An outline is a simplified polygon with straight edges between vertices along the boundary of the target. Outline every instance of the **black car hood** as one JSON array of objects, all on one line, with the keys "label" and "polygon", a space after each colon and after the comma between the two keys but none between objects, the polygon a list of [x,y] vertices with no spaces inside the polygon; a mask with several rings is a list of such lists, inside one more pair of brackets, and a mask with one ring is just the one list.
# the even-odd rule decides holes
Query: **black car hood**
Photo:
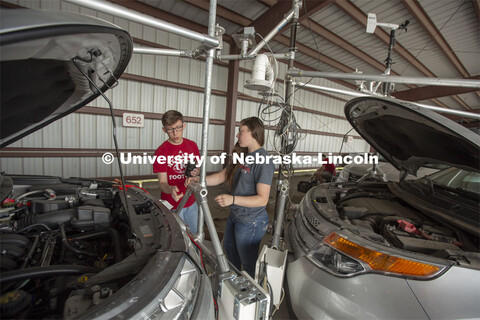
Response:
[{"label": "black car hood", "polygon": [[131,57],[133,48],[132,39],[127,32],[108,22],[96,18],[61,12],[39,11],[24,9],[1,9],[0,14],[1,103],[0,108],[1,121],[0,126],[0,148],[9,144],[86,105],[100,94],[71,61],[74,57],[79,57],[78,64],[82,70],[96,85],[103,92],[114,85],[125,69]]},{"label": "black car hood", "polygon": [[406,102],[388,98],[381,98],[363,97],[353,99],[346,104],[345,109],[346,117],[355,130],[377,151],[381,154],[398,169],[415,175],[419,167],[427,163],[438,163],[445,164],[471,171],[480,171],[480,136],[460,125],[434,112]]}]

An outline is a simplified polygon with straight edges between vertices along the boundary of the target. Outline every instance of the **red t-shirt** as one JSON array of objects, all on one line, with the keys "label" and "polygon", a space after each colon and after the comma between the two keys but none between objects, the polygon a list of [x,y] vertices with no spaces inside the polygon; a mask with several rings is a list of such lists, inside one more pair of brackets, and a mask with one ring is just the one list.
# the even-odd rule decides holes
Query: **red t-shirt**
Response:
[{"label": "red t-shirt", "polygon": [[324,170],[329,172],[333,175],[335,176],[335,167],[334,165],[329,163],[328,158],[326,158],[322,159],[322,160],[328,163],[324,164]]},{"label": "red t-shirt", "polygon": [[[153,173],[166,172],[167,174],[167,181],[169,185],[177,186],[180,192],[181,193],[185,194],[186,190],[185,183],[186,178],[184,174],[186,166],[184,160],[186,156],[190,160],[190,155],[199,156],[199,150],[197,144],[190,140],[183,138],[183,142],[179,145],[174,145],[167,140],[163,144],[159,146],[155,153],[156,159],[160,156],[164,156],[166,158],[162,161],[156,161],[153,165]],[[180,201],[176,202],[171,195],[161,192],[161,199],[169,202],[174,207],[171,209],[176,209]],[[184,206],[185,208],[191,206],[195,201],[193,193],[192,195]],[[181,156],[176,158],[182,161],[176,161],[173,156]],[[169,162],[168,156],[172,156]]]}]

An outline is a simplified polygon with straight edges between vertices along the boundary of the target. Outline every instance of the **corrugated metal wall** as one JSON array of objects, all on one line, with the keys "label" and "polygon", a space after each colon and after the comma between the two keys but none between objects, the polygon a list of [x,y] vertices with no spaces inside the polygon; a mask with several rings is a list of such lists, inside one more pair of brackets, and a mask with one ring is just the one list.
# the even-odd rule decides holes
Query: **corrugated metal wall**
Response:
[{"label": "corrugated metal wall", "polygon": [[[9,146],[23,148],[61,148],[89,150],[113,149],[111,116],[80,113],[74,113]],[[175,109],[190,117],[203,117],[203,93],[144,82],[121,79],[119,85],[106,93],[116,109],[160,114],[170,109]],[[0,170],[8,173],[90,177],[105,177],[118,176],[118,166],[104,164],[100,157],[39,157],[8,158],[2,156]],[[134,54],[125,74],[139,75],[154,79],[159,79],[203,88],[205,80],[205,62],[201,60]],[[41,1],[8,1],[25,7],[46,10],[59,10],[91,15],[114,23],[128,30],[134,38],[138,38],[173,48],[192,49],[198,46],[197,42],[186,39],[121,19],[56,0],[43,0]],[[120,149],[144,150],[149,153],[156,149],[166,138],[160,120],[146,118],[144,128],[123,128],[121,117],[116,117],[117,125],[117,138]],[[298,90],[295,94],[295,105],[343,117],[343,106],[348,97],[337,96],[343,100],[336,99],[310,91]],[[346,120],[297,110],[295,114],[298,123],[303,129],[320,131],[343,135],[351,128]],[[296,151],[339,152],[343,137],[312,134],[303,134]],[[224,145],[225,129],[223,125],[209,125],[209,150],[222,150]],[[214,64],[212,90],[227,91],[228,71],[226,66]],[[211,104],[211,119],[225,120],[226,112],[226,97],[221,95],[212,95]],[[245,100],[238,100],[237,113],[237,121],[257,114],[259,103]],[[150,165],[129,164],[124,166],[124,172],[126,176],[147,175],[152,173]],[[201,144],[201,123],[188,123],[184,136]],[[369,146],[362,140],[357,139],[344,145],[342,152],[366,152]],[[258,93],[243,88],[244,81],[249,77],[248,72],[240,71],[238,91],[257,98]],[[108,104],[100,98],[88,104],[93,107],[108,108]],[[341,87],[327,80],[313,79],[312,84]],[[283,79],[286,68],[285,64],[280,63],[278,79]],[[269,130],[267,149],[272,150],[273,131]],[[208,162],[207,171],[219,170],[221,165],[214,165]],[[241,66],[251,69],[252,62],[241,62]],[[283,84],[278,84],[279,93],[283,93]],[[225,42],[224,53],[228,53],[229,47]]]}]

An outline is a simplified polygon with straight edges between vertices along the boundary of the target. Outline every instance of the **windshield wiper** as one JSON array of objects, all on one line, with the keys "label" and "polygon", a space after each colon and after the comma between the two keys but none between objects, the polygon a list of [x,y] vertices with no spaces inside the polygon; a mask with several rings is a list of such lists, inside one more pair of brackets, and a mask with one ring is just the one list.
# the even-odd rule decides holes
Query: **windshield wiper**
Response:
[{"label": "windshield wiper", "polygon": [[445,190],[461,195],[466,196],[473,199],[478,199],[480,196],[480,195],[476,193],[466,189],[465,188],[457,187],[456,188],[444,185],[438,184],[434,184],[434,186],[438,187]]}]

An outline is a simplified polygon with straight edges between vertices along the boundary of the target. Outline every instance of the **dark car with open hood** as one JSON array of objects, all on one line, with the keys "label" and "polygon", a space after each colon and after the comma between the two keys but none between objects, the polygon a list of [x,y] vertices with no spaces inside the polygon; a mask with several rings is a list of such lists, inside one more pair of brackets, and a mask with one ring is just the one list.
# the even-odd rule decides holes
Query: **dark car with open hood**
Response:
[{"label": "dark car with open hood", "polygon": [[355,98],[345,105],[345,115],[357,132],[400,172],[400,177],[416,174],[418,169],[427,164],[445,165],[445,169],[416,180],[402,180],[398,182],[337,182],[314,187],[305,195],[287,231],[288,239],[296,257],[288,263],[287,278],[292,307],[299,319],[457,319],[480,318],[480,213],[480,140],[478,135],[442,116],[409,103],[387,98]]},{"label": "dark car with open hood", "polygon": [[[124,191],[121,184],[95,179],[16,175],[10,172],[1,172],[0,177],[0,289],[0,318],[37,319],[211,319],[215,316],[211,285],[201,266],[198,252],[188,236],[184,224],[156,199],[139,188],[131,187]],[[0,14],[1,102],[0,147],[4,147],[82,107],[115,85],[131,58],[133,47],[132,39],[127,32],[105,21],[90,17],[58,12],[43,12],[19,9],[1,9]]]}]

